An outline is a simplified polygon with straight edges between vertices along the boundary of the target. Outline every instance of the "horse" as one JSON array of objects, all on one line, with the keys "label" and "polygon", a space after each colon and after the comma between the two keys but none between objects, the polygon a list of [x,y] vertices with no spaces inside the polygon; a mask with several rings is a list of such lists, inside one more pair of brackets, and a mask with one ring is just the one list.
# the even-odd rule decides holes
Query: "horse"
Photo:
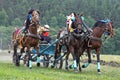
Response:
[{"label": "horse", "polygon": [[87,50],[88,58],[88,62],[83,65],[82,64],[82,68],[84,68],[88,67],[88,66],[91,62],[91,50],[95,50],[96,51],[97,61],[97,70],[98,74],[101,74],[100,67],[100,49],[102,45],[102,39],[101,38],[104,32],[110,33],[108,34],[112,37],[113,37],[115,33],[114,30],[113,21],[109,20],[100,20],[96,22],[92,28],[92,32],[93,31],[90,35],[85,38],[87,39],[84,39],[83,46],[81,46],[82,49],[80,54],[83,54],[84,51]]},{"label": "horse", "polygon": [[[70,53],[72,54],[74,62],[74,71],[77,72],[78,70],[77,69],[77,65],[79,65],[79,70],[81,71],[80,65],[79,62],[79,56],[78,58],[79,54],[78,55],[79,51],[79,48],[82,43],[80,42],[81,40],[81,34],[82,26],[82,22],[79,16],[80,15],[75,14],[75,20],[76,21],[72,22],[71,27],[72,27],[74,31],[72,32],[67,31],[68,28],[65,29],[59,32],[57,36],[58,40],[61,36],[61,35],[65,35],[66,31],[68,32],[67,36],[60,40],[61,41],[57,43],[56,46],[55,55],[55,59],[59,56],[60,56],[62,46],[65,45],[65,46],[67,50],[66,54],[67,52],[66,57],[66,65],[65,63],[66,67],[65,65],[67,71],[68,69],[68,57]],[[78,30],[78,33],[73,32],[76,30]],[[69,25],[70,24],[66,25],[69,26]]]},{"label": "horse", "polygon": [[26,46],[27,50],[26,49],[27,52],[28,60],[28,64],[30,68],[32,67],[31,60],[30,48],[33,47],[36,49],[38,55],[39,51],[39,43],[40,37],[38,35],[37,30],[40,25],[39,21],[40,19],[39,20],[40,16],[39,11],[35,10],[32,12],[32,17],[31,22],[28,29],[28,33],[27,33],[23,36],[21,36],[18,34],[19,28],[16,32],[16,29],[13,33],[12,37],[13,43],[13,47],[14,51],[13,58],[14,61],[16,66],[19,66],[20,64],[20,57],[18,53],[17,52],[17,48],[20,44],[20,54],[21,52],[20,56],[25,50],[24,50]]}]

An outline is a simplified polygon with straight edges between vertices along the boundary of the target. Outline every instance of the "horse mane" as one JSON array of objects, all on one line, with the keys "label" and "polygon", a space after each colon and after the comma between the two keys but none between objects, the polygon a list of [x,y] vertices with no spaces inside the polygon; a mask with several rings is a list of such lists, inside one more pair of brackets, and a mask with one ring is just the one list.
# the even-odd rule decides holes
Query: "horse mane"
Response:
[{"label": "horse mane", "polygon": [[107,22],[98,21],[94,24],[93,28],[104,26],[106,23]]}]

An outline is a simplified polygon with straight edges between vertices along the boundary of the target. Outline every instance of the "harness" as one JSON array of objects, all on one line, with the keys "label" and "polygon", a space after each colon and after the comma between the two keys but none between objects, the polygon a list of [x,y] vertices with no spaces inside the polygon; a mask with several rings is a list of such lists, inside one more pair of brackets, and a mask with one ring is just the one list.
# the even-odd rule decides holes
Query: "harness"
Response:
[{"label": "harness", "polygon": [[29,14],[28,17],[31,22],[32,19],[32,14]]}]

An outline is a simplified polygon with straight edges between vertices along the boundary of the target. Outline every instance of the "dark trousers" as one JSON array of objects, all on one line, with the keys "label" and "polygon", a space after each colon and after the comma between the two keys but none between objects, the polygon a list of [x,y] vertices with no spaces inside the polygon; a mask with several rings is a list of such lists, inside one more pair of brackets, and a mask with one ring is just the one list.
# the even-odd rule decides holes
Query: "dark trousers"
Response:
[{"label": "dark trousers", "polygon": [[48,36],[41,36],[42,40],[48,42],[46,43],[51,43],[51,38]]}]

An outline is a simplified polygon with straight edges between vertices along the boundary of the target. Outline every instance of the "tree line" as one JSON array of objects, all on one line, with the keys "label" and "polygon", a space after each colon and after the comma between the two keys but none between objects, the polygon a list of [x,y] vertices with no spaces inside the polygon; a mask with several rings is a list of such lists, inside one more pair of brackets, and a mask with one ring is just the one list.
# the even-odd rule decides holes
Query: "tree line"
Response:
[{"label": "tree line", "polygon": [[[47,24],[50,25],[51,28],[55,28],[55,30],[58,30],[66,26],[66,16],[70,14],[72,12],[74,12],[78,14],[82,12],[84,13],[85,20],[86,24],[90,27],[92,27],[97,20],[111,18],[113,21],[116,34],[117,35],[113,38],[112,38],[105,42],[104,43],[107,47],[102,49],[102,52],[105,53],[111,53],[120,54],[119,47],[120,40],[119,42],[120,33],[119,30],[120,30],[119,26],[120,26],[119,20],[120,21],[119,15],[120,11],[120,1],[118,0],[51,0],[53,1],[49,0],[0,0],[0,36],[3,40],[4,47],[2,48],[6,48],[9,43],[11,38],[10,39],[11,34],[14,29],[14,27],[19,27],[23,26],[24,20],[26,19],[28,10],[32,8],[34,9],[38,9],[40,11],[40,15],[41,25]],[[55,33],[51,31],[51,35],[54,35]]]}]

